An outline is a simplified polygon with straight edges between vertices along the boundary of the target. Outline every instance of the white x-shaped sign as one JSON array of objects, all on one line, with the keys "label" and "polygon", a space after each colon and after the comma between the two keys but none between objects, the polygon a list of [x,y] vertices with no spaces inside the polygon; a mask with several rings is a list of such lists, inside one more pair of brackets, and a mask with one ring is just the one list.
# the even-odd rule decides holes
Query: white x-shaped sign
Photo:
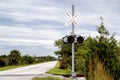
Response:
[{"label": "white x-shaped sign", "polygon": [[65,14],[70,18],[65,24],[65,26],[67,26],[71,24],[72,22],[76,27],[78,25],[77,21],[74,19],[80,14],[78,13],[77,13],[72,16],[72,14],[68,13]]}]

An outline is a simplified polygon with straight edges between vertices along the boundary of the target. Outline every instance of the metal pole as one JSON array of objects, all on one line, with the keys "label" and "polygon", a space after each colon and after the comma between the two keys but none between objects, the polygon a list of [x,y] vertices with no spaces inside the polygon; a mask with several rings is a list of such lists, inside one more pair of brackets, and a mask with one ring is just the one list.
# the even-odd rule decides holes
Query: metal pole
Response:
[{"label": "metal pole", "polygon": [[[72,76],[71,80],[77,80],[76,74],[74,68],[74,41],[72,44]],[[74,37],[74,23],[72,21],[72,34]],[[72,16],[74,16],[74,5],[72,5]]]},{"label": "metal pole", "polygon": [[[74,41],[72,44],[72,73],[74,73]],[[72,23],[72,35],[74,35],[74,23]],[[74,5],[72,5],[72,16],[74,16]],[[72,76],[73,76],[73,75],[72,74]]]}]

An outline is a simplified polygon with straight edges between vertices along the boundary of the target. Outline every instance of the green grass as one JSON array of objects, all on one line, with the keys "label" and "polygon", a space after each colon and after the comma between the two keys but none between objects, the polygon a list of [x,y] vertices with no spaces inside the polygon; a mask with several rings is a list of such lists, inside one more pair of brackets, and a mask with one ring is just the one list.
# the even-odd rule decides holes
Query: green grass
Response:
[{"label": "green grass", "polygon": [[41,77],[43,78],[37,77],[35,77],[31,80],[62,80],[60,78],[48,77]]},{"label": "green grass", "polygon": [[12,69],[21,67],[25,66],[29,66],[26,64],[24,65],[16,65],[10,66],[0,67],[0,71],[2,71]]},{"label": "green grass", "polygon": [[58,75],[62,75],[71,74],[71,70],[66,70],[68,69],[64,70],[66,69],[59,69],[60,63],[58,62],[54,68],[46,72],[46,73],[51,74]]},{"label": "green grass", "polygon": [[[14,65],[2,67],[0,67],[0,71],[2,71],[12,69],[22,67],[31,65],[40,64],[40,63],[35,63],[33,64],[28,64],[18,65]],[[42,63],[44,62],[40,62]]]}]

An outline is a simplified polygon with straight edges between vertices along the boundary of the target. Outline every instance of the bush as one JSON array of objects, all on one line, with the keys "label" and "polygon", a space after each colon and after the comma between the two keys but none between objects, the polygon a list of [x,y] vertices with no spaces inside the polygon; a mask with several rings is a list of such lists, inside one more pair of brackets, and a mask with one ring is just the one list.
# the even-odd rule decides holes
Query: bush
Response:
[{"label": "bush", "polygon": [[0,61],[0,67],[2,67],[6,66],[6,64],[5,60],[1,58]]},{"label": "bush", "polygon": [[27,55],[26,55],[22,57],[22,60],[23,64],[33,64],[35,62],[35,58],[31,56]]},{"label": "bush", "polygon": [[[101,66],[104,68],[102,68],[104,72],[104,76],[108,75],[106,76],[109,76],[105,79],[102,80],[120,80],[120,65],[119,54],[120,56],[119,47],[117,41],[116,39],[115,41],[114,34],[111,36],[110,36],[108,31],[105,28],[103,24],[103,23],[99,26],[98,27],[98,32],[100,35],[94,38],[89,39],[91,38],[86,39],[89,41],[86,48],[88,48],[88,58],[86,62],[86,74],[87,80],[97,80],[95,79],[97,74],[98,76],[99,74],[98,72],[100,71],[96,72],[94,71],[96,71],[96,67],[95,62],[98,64],[100,61],[100,64],[104,64]],[[96,61],[95,56],[97,57],[99,61]],[[89,73],[92,74],[93,76],[89,75]],[[95,74],[93,75],[93,73],[97,73]],[[107,78],[109,77],[112,79]],[[89,68],[88,66],[89,64]]]}]

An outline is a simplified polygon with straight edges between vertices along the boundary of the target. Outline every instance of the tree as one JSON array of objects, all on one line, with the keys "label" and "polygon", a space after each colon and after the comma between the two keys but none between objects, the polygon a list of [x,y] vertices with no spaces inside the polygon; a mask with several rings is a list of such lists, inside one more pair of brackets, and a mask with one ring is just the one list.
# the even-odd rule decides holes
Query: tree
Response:
[{"label": "tree", "polygon": [[31,56],[27,55],[23,55],[25,56],[22,56],[22,60],[23,64],[33,64],[35,62],[35,58]]},{"label": "tree", "polygon": [[[104,78],[105,76],[107,79],[110,80],[119,80],[120,78],[120,61],[118,57],[118,55],[120,55],[118,44],[114,37],[114,33],[111,37],[109,33],[102,22],[100,26],[97,27],[97,30],[100,35],[95,37],[96,38],[93,38],[89,39],[89,41],[86,46],[87,46],[86,50],[88,51],[87,55],[88,59],[86,59],[86,74],[87,80],[96,80],[96,77],[99,75],[99,78],[101,77],[103,80],[106,78]],[[99,73],[101,70],[99,70],[98,65],[101,65],[102,70],[102,73],[103,75],[101,76]]]},{"label": "tree", "polygon": [[8,56],[6,55],[1,55],[0,58],[0,66],[3,67],[7,65],[8,65]]},{"label": "tree", "polygon": [[71,64],[68,62],[70,58],[71,54],[71,44],[64,44],[60,38],[59,40],[55,41],[55,46],[58,47],[59,50],[54,52],[56,53],[55,54],[59,56],[61,58],[60,61],[60,68],[62,69],[66,69],[68,66],[69,65]]},{"label": "tree", "polygon": [[[75,69],[77,72],[77,73],[81,74],[81,73],[86,75],[86,79],[89,80],[97,80],[99,78],[105,80],[119,80],[120,78],[120,47],[120,43],[118,46],[118,43],[116,39],[114,38],[115,34],[110,35],[109,31],[105,28],[103,21],[102,21],[100,25],[101,26],[97,26],[97,31],[99,34],[99,36],[93,37],[95,38],[89,36],[84,42],[84,43],[80,45],[76,44],[75,45]],[[59,50],[54,53],[60,57],[60,68],[66,69],[67,68],[70,66],[71,66],[71,44],[64,44],[63,45],[62,40],[59,40],[55,41],[55,46],[57,46]]]},{"label": "tree", "polygon": [[[71,60],[72,52],[72,45],[68,43],[66,44],[63,43],[61,39],[60,39],[56,41],[55,42],[55,46],[58,47],[59,50],[54,52],[56,53],[55,54],[59,56],[60,60],[60,67],[61,69],[65,69],[70,68],[71,70],[72,62],[71,64],[72,58]],[[77,49],[81,46],[83,45],[80,44],[75,44],[75,51],[77,51]],[[76,69],[74,70],[77,70],[77,67],[75,67]],[[77,56],[77,55],[76,54],[76,56]],[[76,60],[75,59],[75,61],[76,61]]]},{"label": "tree", "polygon": [[9,65],[15,65],[19,64],[19,63],[21,60],[21,53],[17,50],[12,50],[8,56],[9,58]]},{"label": "tree", "polygon": [[2,67],[6,66],[6,63],[4,59],[2,58],[0,58],[0,67]]}]

